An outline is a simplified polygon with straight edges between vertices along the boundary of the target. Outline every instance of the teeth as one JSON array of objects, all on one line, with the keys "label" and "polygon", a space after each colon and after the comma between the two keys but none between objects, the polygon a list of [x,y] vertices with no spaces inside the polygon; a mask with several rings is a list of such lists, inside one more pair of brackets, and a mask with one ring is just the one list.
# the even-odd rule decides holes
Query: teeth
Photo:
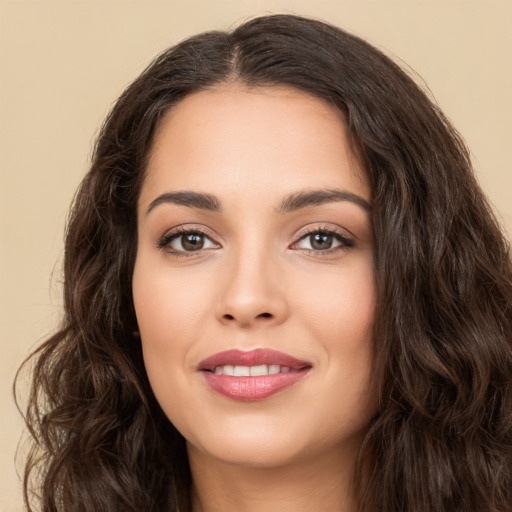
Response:
[{"label": "teeth", "polygon": [[226,366],[216,366],[213,373],[220,375],[225,375],[238,377],[259,376],[271,375],[281,373],[286,373],[291,371],[290,367],[275,365],[242,366],[224,365]]},{"label": "teeth", "polygon": [[269,374],[276,374],[280,372],[280,368],[282,368],[278,365],[269,365]]},{"label": "teeth", "polygon": [[246,366],[235,366],[234,369],[234,373],[233,375],[237,377],[248,376],[250,376],[250,368]]},{"label": "teeth", "polygon": [[222,374],[232,376],[234,375],[234,367],[231,365],[227,365],[222,368]]},{"label": "teeth", "polygon": [[258,365],[260,366],[255,366],[249,367],[250,375],[253,376],[258,376],[267,375],[268,373],[268,366],[266,365]]}]

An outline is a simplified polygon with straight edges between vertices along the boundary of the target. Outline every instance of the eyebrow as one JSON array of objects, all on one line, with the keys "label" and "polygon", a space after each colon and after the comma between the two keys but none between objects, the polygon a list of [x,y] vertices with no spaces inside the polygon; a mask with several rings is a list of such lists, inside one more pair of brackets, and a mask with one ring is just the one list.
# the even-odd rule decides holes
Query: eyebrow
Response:
[{"label": "eyebrow", "polygon": [[[312,206],[318,206],[326,203],[348,201],[357,205],[367,212],[371,212],[372,208],[371,204],[363,198],[353,193],[339,189],[323,189],[319,190],[302,191],[286,197],[275,211],[281,214],[288,213]],[[215,196],[211,194],[188,191],[179,191],[161,194],[149,204],[146,214],[148,214],[159,205],[169,203],[216,212],[221,212],[222,208],[220,200]]]},{"label": "eyebrow", "polygon": [[146,214],[148,214],[159,205],[168,203],[207,210],[217,212],[221,212],[221,205],[219,199],[215,196],[210,194],[193,192],[194,191],[177,191],[179,192],[165,193],[159,196],[149,204]]},{"label": "eyebrow", "polygon": [[348,201],[357,205],[367,212],[371,212],[372,208],[371,204],[363,198],[353,193],[339,189],[322,189],[320,190],[304,191],[293,194],[285,198],[277,210],[280,213],[284,214],[311,206],[318,206],[326,203]]}]

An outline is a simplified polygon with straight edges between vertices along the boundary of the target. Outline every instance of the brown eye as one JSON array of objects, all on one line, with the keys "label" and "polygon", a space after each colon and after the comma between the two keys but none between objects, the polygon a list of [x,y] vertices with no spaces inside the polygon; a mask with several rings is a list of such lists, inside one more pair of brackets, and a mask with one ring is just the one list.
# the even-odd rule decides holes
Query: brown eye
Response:
[{"label": "brown eye", "polygon": [[316,233],[310,236],[310,244],[313,250],[326,250],[331,248],[333,241],[333,236],[329,234],[321,233]]},{"label": "brown eye", "polygon": [[340,249],[349,248],[354,246],[354,242],[345,235],[334,231],[316,230],[318,231],[311,232],[305,235],[292,245],[291,249],[303,249],[309,251],[316,251],[320,253],[328,251],[334,251]]},{"label": "brown eye", "polygon": [[166,234],[161,240],[158,245],[159,248],[175,254],[182,253],[183,255],[187,253],[197,252],[206,249],[210,249],[219,248],[219,245],[212,241],[210,237],[199,231],[194,231],[182,231]]},{"label": "brown eye", "polygon": [[204,245],[205,239],[204,235],[199,234],[195,233],[188,234],[182,235],[176,239],[181,239],[181,245],[185,251],[194,251],[202,249]]}]

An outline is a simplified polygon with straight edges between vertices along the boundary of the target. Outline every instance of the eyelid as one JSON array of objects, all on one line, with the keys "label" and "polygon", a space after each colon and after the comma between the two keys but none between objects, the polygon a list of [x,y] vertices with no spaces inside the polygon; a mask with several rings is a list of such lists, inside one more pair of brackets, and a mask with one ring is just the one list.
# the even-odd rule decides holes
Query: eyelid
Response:
[{"label": "eyelid", "polygon": [[308,249],[294,248],[297,250],[309,251],[316,254],[324,254],[335,251],[350,248],[354,246],[356,237],[346,230],[337,227],[322,225],[317,225],[308,227],[298,234],[294,242],[290,246],[291,250],[297,244],[312,234],[321,233],[331,235],[341,241],[341,245],[336,247],[324,250],[316,249]]},{"label": "eyelid", "polygon": [[166,251],[174,255],[187,256],[197,255],[198,254],[205,250],[211,250],[211,248],[204,249],[200,249],[196,251],[185,251],[173,249],[166,249],[166,246],[172,241],[182,235],[195,233],[200,234],[211,241],[211,242],[218,247],[222,247],[209,232],[204,227],[197,225],[180,225],[182,226],[177,226],[168,230],[157,240],[156,245],[158,249]]},{"label": "eyelid", "polygon": [[[308,251],[317,255],[333,253],[344,249],[348,249],[354,246],[356,237],[346,229],[338,227],[323,225],[311,225],[301,230],[295,237],[295,241],[289,246],[289,249],[296,250]],[[206,238],[219,249],[221,245],[211,233],[201,225],[180,225],[167,230],[156,242],[156,247],[173,255],[182,256],[191,256],[198,255],[205,251],[211,250],[214,248],[202,248],[195,251],[189,251],[166,248],[170,242],[176,239],[181,235],[198,233]],[[310,235],[320,233],[330,235],[336,238],[342,244],[335,247],[323,250],[319,249],[312,249],[293,247]]]}]

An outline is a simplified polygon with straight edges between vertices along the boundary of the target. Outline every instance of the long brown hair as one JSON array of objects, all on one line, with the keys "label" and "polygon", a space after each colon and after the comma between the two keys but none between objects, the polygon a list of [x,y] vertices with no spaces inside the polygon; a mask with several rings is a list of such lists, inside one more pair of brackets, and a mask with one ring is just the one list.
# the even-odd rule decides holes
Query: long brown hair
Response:
[{"label": "long brown hair", "polygon": [[329,102],[344,117],[355,155],[362,160],[372,186],[378,298],[375,328],[374,391],[380,405],[362,444],[356,478],[362,508],[388,512],[506,512],[512,511],[512,265],[507,243],[473,175],[468,152],[454,128],[411,78],[386,56],[362,40],[328,24],[295,16],[279,15],[253,19],[229,33],[213,32],[195,36],[162,53],[124,92],[109,115],[99,135],[90,170],[77,193],[67,227],[64,272],[65,315],[60,329],[33,354],[34,368],[26,422],[35,442],[25,471],[25,500],[30,509],[32,479],[44,511],[106,511],[185,512],[190,509],[189,495],[191,480],[184,440],[161,411],[151,391],[144,369],[132,300],[131,282],[137,242],[136,205],[154,132],[165,113],[187,95],[229,80],[250,86],[279,84],[291,86]]}]

